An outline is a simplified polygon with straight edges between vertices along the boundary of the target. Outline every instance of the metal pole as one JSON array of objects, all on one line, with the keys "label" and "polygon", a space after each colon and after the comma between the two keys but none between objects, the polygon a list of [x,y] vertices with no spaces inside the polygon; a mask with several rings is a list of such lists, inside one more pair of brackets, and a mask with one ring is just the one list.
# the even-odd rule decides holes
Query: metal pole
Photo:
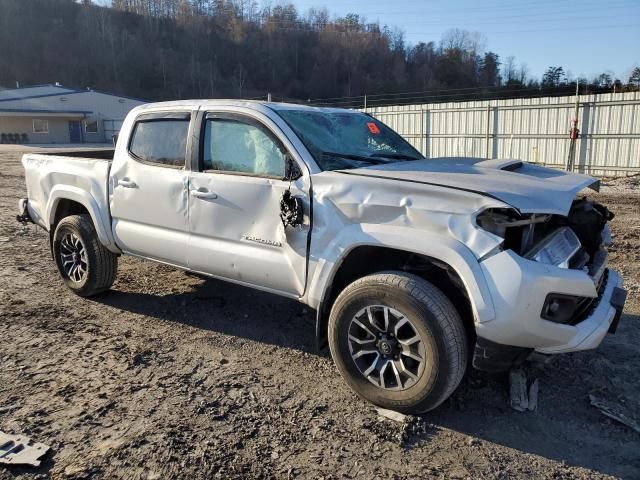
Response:
[{"label": "metal pole", "polygon": [[272,100],[272,98],[271,93],[268,93],[267,96],[267,102],[271,102]]},{"label": "metal pole", "polygon": [[579,82],[580,81],[576,80],[576,86],[575,107],[574,118],[572,122],[572,126],[570,130],[570,143],[568,156],[567,163],[567,171],[573,171],[574,167],[576,146],[576,142],[579,134],[579,130],[577,127],[578,123],[579,105]]},{"label": "metal pole", "polygon": [[576,85],[575,104],[575,112],[574,119],[575,117],[576,126],[577,128],[577,123],[579,111],[579,80],[576,80]]},{"label": "metal pole", "polygon": [[367,106],[367,96],[365,93],[364,98],[364,109],[366,112]]}]

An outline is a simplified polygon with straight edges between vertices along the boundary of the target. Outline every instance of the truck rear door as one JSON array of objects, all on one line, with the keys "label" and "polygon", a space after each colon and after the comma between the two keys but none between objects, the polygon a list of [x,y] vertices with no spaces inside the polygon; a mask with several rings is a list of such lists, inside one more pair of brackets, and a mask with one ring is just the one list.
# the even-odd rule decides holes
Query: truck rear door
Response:
[{"label": "truck rear door", "polygon": [[186,267],[189,230],[188,211],[188,172],[186,166],[191,112],[171,112],[141,113],[135,120],[126,147],[126,161],[115,161],[111,171],[111,204],[112,226],[116,243],[124,252],[179,266]]},{"label": "truck rear door", "polygon": [[[283,181],[287,149],[282,132],[255,117],[243,114],[218,112],[201,113],[202,118],[197,127],[200,147],[192,160],[192,172],[189,180],[190,202],[189,224],[191,233],[188,254],[189,269],[294,296],[302,295],[305,287],[307,259],[307,240],[309,232],[309,177],[304,175],[294,182]],[[280,199],[287,188],[304,203],[305,222],[302,226],[284,228],[280,216]]]}]

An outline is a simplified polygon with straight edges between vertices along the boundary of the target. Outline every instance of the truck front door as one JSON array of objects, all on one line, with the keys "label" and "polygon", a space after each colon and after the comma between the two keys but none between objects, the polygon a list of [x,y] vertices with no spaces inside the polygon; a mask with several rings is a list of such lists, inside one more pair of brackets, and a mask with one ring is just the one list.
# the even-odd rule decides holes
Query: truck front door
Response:
[{"label": "truck front door", "polygon": [[188,172],[185,167],[187,154],[190,112],[157,112],[144,114],[136,117],[126,149],[126,159],[115,160],[110,175],[110,181],[112,225],[116,243],[124,252],[183,267],[187,265],[187,246],[189,233],[188,212]]},{"label": "truck front door", "polygon": [[[190,203],[189,222],[191,235],[188,251],[189,269],[293,296],[299,296],[304,292],[307,261],[307,240],[309,232],[309,179],[306,174],[292,182],[283,180],[287,150],[281,136],[258,119],[233,113],[211,113],[202,115],[199,157],[189,178]],[[280,201],[284,192],[290,188],[292,195],[300,198],[304,204],[305,218],[303,225],[285,228],[280,218]]]}]

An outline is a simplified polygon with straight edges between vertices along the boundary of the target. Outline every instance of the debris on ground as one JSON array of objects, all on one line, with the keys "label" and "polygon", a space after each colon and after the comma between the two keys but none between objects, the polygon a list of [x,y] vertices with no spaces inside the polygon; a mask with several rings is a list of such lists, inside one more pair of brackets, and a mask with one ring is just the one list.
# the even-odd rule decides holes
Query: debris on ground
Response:
[{"label": "debris on ground", "polygon": [[619,402],[616,402],[610,399],[605,399],[596,394],[591,393],[589,397],[591,405],[597,408],[602,414],[623,424],[631,428],[640,434],[640,422],[633,417],[626,407]]},{"label": "debris on ground", "polygon": [[537,407],[537,403],[539,383],[537,379],[529,380],[525,371],[520,368],[515,368],[510,371],[509,377],[510,385],[510,405],[513,409],[521,412],[528,411],[534,411]]},{"label": "debris on ground", "polygon": [[36,467],[40,466],[40,458],[51,448],[45,444],[33,442],[30,438],[20,435],[11,435],[0,431],[0,463],[15,465],[31,465]]},{"label": "debris on ground", "polygon": [[0,409],[0,414],[6,413],[16,409],[20,407],[18,404],[11,404],[13,405],[1,406]]},{"label": "debris on ground", "polygon": [[400,423],[405,423],[408,416],[398,412],[391,410],[385,409],[380,407],[376,407],[376,410],[380,418],[388,419]]}]

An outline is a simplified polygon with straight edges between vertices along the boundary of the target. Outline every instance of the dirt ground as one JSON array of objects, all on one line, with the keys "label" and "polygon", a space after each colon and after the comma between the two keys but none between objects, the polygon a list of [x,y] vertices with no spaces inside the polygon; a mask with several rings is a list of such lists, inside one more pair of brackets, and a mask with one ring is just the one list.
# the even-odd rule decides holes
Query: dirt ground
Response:
[{"label": "dirt ground", "polygon": [[63,287],[49,254],[47,233],[32,226],[24,228],[15,222],[17,199],[26,194],[18,147],[0,152],[0,431],[27,435],[53,448],[39,468],[0,466],[0,480],[19,478],[227,478],[452,478],[640,478],[640,433],[607,417],[589,403],[589,393],[611,401],[633,418],[640,419],[640,187],[637,178],[614,182],[597,196],[617,214],[613,222],[615,245],[610,262],[623,273],[630,296],[617,335],[609,335],[597,351],[558,356],[537,373],[540,383],[539,406],[536,412],[520,413],[509,409],[506,378],[470,373],[452,398],[432,413],[400,423],[380,418],[372,406],[357,398],[346,386],[326,353],[317,354],[314,345],[314,312],[293,301],[213,280],[205,281],[173,269],[132,258],[121,258],[118,279],[111,291],[93,299],[80,299]]}]

